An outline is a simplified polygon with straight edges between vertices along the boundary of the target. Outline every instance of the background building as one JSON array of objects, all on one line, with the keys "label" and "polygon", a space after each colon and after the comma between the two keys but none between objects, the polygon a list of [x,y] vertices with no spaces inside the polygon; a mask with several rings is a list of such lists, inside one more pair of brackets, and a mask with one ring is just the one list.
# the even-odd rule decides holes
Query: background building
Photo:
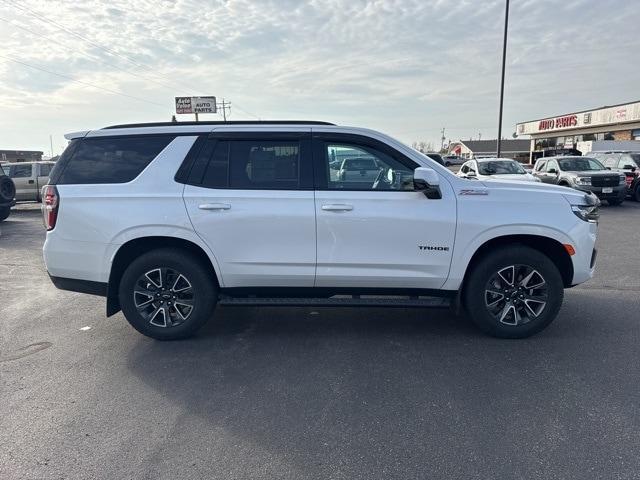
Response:
[{"label": "background building", "polygon": [[29,151],[7,150],[0,150],[0,163],[22,162],[31,161],[42,161],[43,151]]},{"label": "background building", "polygon": [[607,140],[624,141],[640,141],[640,101],[635,102],[609,106],[523,122],[516,125],[516,131],[518,135],[530,135],[530,155],[532,160],[544,155],[553,154],[561,150],[579,149],[582,143]]},{"label": "background building", "polygon": [[[496,157],[497,140],[471,140],[465,141],[461,140],[457,142],[452,142],[449,146],[449,153],[455,154],[464,158],[469,158]],[[505,139],[501,141],[501,157],[514,159],[521,162],[529,162],[529,151],[530,141],[526,139]]]}]

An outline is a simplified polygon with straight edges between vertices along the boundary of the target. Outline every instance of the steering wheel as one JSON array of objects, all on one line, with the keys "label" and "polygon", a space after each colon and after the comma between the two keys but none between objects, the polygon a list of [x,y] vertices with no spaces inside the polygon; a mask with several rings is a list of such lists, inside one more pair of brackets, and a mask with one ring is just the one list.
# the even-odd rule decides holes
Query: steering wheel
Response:
[{"label": "steering wheel", "polygon": [[388,181],[387,176],[390,168],[382,168],[378,173],[372,185],[372,189],[375,190],[390,189],[391,183]]}]

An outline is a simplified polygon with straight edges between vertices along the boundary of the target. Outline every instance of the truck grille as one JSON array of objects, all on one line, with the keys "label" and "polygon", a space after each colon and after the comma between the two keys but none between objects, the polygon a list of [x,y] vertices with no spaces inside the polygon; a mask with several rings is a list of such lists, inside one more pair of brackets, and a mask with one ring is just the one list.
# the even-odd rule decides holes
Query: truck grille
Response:
[{"label": "truck grille", "polygon": [[610,175],[606,176],[592,176],[592,186],[599,187],[608,187],[617,186],[619,183],[619,175]]}]

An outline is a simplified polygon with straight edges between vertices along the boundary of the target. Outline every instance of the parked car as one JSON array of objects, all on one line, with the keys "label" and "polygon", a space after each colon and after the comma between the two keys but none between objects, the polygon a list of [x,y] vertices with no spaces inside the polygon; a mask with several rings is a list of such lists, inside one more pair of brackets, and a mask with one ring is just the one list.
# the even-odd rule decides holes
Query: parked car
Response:
[{"label": "parked car", "polygon": [[2,221],[9,217],[11,209],[11,207],[15,205],[15,186],[13,181],[6,175],[6,171],[4,169],[4,165],[0,165],[0,221]]},{"label": "parked car", "polygon": [[593,193],[599,198],[606,201],[611,205],[620,205],[625,198],[627,188],[625,175],[608,170],[595,158],[579,156],[539,158],[535,165],[533,174],[545,183],[566,186],[579,190]]},{"label": "parked car", "polygon": [[617,171],[626,174],[627,194],[640,203],[640,152],[635,151],[604,151],[602,152],[592,152],[588,155],[597,159],[607,168],[613,171]]},{"label": "parked car", "polygon": [[434,152],[424,152],[424,154],[441,165],[445,166],[445,163],[441,154]]},{"label": "parked car", "polygon": [[8,176],[14,181],[16,189],[16,201],[41,201],[40,195],[42,187],[48,183],[50,172],[55,162],[44,162],[29,162],[11,163],[5,164],[5,170],[8,170]]},{"label": "parked car", "polygon": [[[454,307],[465,312],[480,329],[496,337],[523,338],[542,330],[558,315],[565,289],[588,280],[594,274],[598,203],[594,195],[565,188],[523,182],[516,190],[510,182],[470,182],[456,176],[434,160],[388,136],[369,130],[317,122],[279,122],[241,123],[202,122],[125,125],[67,135],[70,142],[43,191],[43,215],[47,233],[43,251],[47,271],[57,288],[107,296],[107,316],[121,310],[134,328],[151,337],[164,340],[189,337],[210,318],[216,305],[340,305]],[[382,170],[372,182],[330,177],[329,172],[330,151],[338,148],[364,151]]]},{"label": "parked car", "polygon": [[527,181],[540,182],[539,179],[530,173],[527,173],[521,164],[513,159],[503,158],[484,158],[470,160],[463,164],[457,175],[463,178],[483,180],[496,180]]},{"label": "parked car", "polygon": [[343,160],[337,176],[343,182],[355,183],[362,182],[372,184],[375,180],[382,169],[373,157],[351,157]]},{"label": "parked car", "polygon": [[458,155],[447,155],[442,157],[445,166],[458,165],[462,165],[466,160],[465,158],[457,156]]}]

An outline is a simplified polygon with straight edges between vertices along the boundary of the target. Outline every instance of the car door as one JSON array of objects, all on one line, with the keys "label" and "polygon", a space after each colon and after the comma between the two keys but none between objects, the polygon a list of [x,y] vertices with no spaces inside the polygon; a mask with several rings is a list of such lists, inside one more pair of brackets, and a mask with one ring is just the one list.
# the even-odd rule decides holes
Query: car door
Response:
[{"label": "car door", "polygon": [[[314,137],[314,158],[316,186],[317,252],[316,287],[401,288],[440,288],[447,278],[450,265],[456,226],[456,201],[450,186],[446,181],[442,181],[442,198],[432,200],[413,188],[413,171],[419,165],[386,144],[363,136],[333,133],[316,133]],[[351,182],[330,176],[330,158],[342,156],[344,152],[352,152],[356,155],[372,157],[381,168],[373,182]]]},{"label": "car door", "polygon": [[557,184],[560,172],[559,166],[557,160],[553,159],[547,160],[545,176],[543,179],[543,182],[553,184]]},{"label": "car door", "polygon": [[544,183],[544,179],[546,172],[545,173],[546,168],[546,160],[538,160],[535,165],[532,171],[532,175],[533,175],[538,178]]},{"label": "car door", "polygon": [[35,191],[36,187],[35,182],[35,176],[33,173],[33,164],[29,163],[22,164],[14,164],[9,167],[9,175],[14,182],[16,189],[15,197],[17,201],[35,200]]},{"label": "car door", "polygon": [[261,133],[222,133],[198,140],[190,153],[192,164],[184,192],[184,201],[195,231],[207,244],[217,260],[225,287],[313,287],[315,277],[316,241],[310,130],[304,131]]}]

